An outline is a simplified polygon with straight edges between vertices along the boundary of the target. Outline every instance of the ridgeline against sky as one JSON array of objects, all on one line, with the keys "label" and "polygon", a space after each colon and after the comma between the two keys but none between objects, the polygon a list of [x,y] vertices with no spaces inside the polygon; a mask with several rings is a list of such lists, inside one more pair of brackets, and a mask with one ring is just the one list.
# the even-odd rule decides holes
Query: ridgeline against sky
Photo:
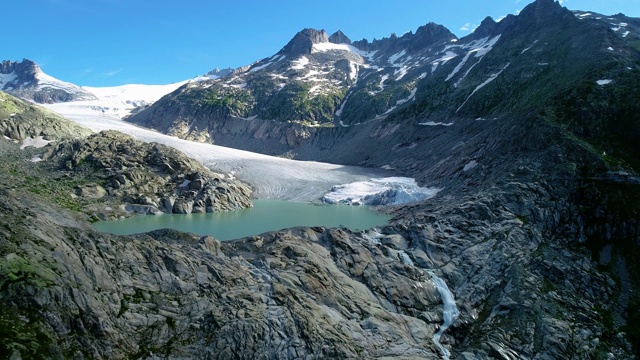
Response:
[{"label": "ridgeline against sky", "polygon": [[[312,6],[305,2],[286,0],[276,4],[256,1],[228,2],[211,2],[202,0],[181,2],[163,0],[150,3],[143,1],[104,0],[88,2],[78,0],[39,0],[35,2],[15,1],[3,5],[3,23],[6,29],[17,29],[4,40],[0,58],[7,60],[20,60],[27,58],[35,61],[50,75],[84,86],[110,86],[128,83],[163,84],[184,80],[215,68],[240,67],[273,54],[296,33],[303,28],[325,29],[329,33],[341,30],[353,40],[388,37],[393,33],[401,35],[429,22],[442,24],[460,37],[468,34],[487,16],[499,19],[508,14],[515,14],[528,4],[530,0],[510,0],[467,2],[462,0],[433,2],[419,0],[391,1],[342,1],[330,0]],[[590,10],[609,15],[620,11],[631,16],[640,16],[640,8],[635,0],[614,0],[605,2],[594,0],[566,0],[560,2],[571,9]]]}]

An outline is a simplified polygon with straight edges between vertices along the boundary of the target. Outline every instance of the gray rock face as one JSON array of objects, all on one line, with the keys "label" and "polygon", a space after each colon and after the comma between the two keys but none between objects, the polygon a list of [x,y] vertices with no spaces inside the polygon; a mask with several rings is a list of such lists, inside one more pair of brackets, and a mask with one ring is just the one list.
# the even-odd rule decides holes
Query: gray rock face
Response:
[{"label": "gray rock face", "polygon": [[286,55],[294,58],[301,55],[310,54],[313,44],[321,43],[330,41],[325,30],[319,30],[308,28],[306,28],[295,35],[292,39],[278,54]]},{"label": "gray rock face", "polygon": [[79,125],[43,108],[32,105],[3,92],[0,92],[0,134],[12,140],[23,140],[27,138],[41,136],[48,140],[56,140],[83,137],[93,133],[89,129]]},{"label": "gray rock face", "polygon": [[[220,243],[213,238],[163,231],[127,238],[94,233],[83,226],[50,227],[70,215],[45,205],[36,208],[35,217],[20,224],[2,217],[3,225],[11,225],[10,235],[23,231],[29,234],[9,250],[5,247],[0,255],[1,286],[0,302],[16,316],[15,327],[36,329],[42,338],[39,349],[77,358],[114,358],[163,356],[167,358],[208,356],[215,359],[275,357],[287,359],[336,357],[340,358],[398,356],[424,358],[434,355],[429,338],[437,328],[440,298],[425,273],[401,264],[394,253],[369,242],[360,235],[337,229],[296,229],[254,237],[231,243]],[[20,204],[9,196],[0,196],[0,212],[10,209],[20,215],[33,205],[28,197]],[[18,338],[11,336],[3,340],[3,346],[21,352]],[[33,314],[29,323],[20,316],[29,311]],[[42,260],[29,266],[24,265],[37,258]],[[46,233],[35,230],[49,228]]]},{"label": "gray rock face", "polygon": [[54,354],[60,358],[191,358],[203,356],[214,358],[441,358],[431,338],[442,322],[442,301],[425,269],[431,269],[447,282],[455,297],[460,315],[439,341],[458,358],[494,358],[503,353],[515,358],[591,358],[604,348],[617,358],[631,358],[627,343],[608,328],[601,309],[615,303],[618,283],[600,270],[587,251],[570,247],[580,232],[558,232],[573,204],[562,200],[568,188],[545,181],[532,183],[514,181],[493,190],[447,196],[445,200],[396,209],[398,220],[374,233],[320,228],[295,228],[223,243],[214,239],[165,230],[127,238],[92,232],[84,220],[20,189],[0,191],[0,286],[1,324],[13,324],[0,346],[3,351],[26,356],[24,344],[39,338],[27,348]]},{"label": "gray rock face", "polygon": [[159,144],[149,144],[138,141],[124,134],[113,131],[109,131],[93,135],[84,140],[68,141],[51,148],[44,156],[73,178],[87,179],[95,179],[100,183],[91,183],[78,188],[76,195],[95,199],[107,196],[105,203],[110,205],[98,209],[92,208],[98,218],[104,219],[126,215],[120,213],[118,204],[127,203],[125,210],[135,214],[164,212],[172,213],[213,212],[233,210],[251,206],[250,196],[252,191],[249,186],[236,180],[227,179],[224,175],[211,172],[195,161],[175,150]]},{"label": "gray rock face", "polygon": [[333,43],[338,44],[351,44],[351,41],[342,31],[338,30],[338,31],[329,36],[328,40]]},{"label": "gray rock face", "polygon": [[76,195],[79,196],[95,199],[99,199],[103,197],[107,194],[106,190],[101,186],[96,184],[89,184],[85,185],[76,187]]}]

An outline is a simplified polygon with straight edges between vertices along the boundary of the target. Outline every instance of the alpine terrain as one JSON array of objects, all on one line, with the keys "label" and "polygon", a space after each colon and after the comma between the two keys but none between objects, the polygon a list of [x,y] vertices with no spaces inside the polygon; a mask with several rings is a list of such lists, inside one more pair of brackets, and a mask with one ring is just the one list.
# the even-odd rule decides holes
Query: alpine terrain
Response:
[{"label": "alpine terrain", "polygon": [[[635,359],[640,353],[640,199],[640,18],[568,10],[554,0],[538,0],[498,22],[488,17],[471,35],[461,38],[433,22],[401,36],[353,41],[340,31],[330,35],[323,30],[303,29],[275,55],[241,68],[214,71],[189,81],[160,88],[142,104],[106,105],[114,92],[68,86],[64,97],[31,62],[3,62],[0,87],[18,97],[0,93],[1,164],[0,195],[0,353],[4,358],[292,359]],[[415,179],[431,195],[378,209],[394,215],[388,225],[360,232],[344,228],[300,227],[270,232],[228,242],[167,229],[130,236],[119,236],[93,231],[91,221],[143,214],[231,211],[251,205],[252,190],[265,195],[264,184],[287,183],[287,171],[247,175],[247,163],[197,161],[168,146],[133,138],[144,130],[132,124],[198,143],[172,138],[191,157],[195,148],[216,152],[213,144],[300,160],[322,161]],[[113,130],[95,133],[77,124],[100,113],[114,129],[132,129],[129,136]],[[314,182],[291,177],[286,193]],[[69,116],[74,122],[25,101],[49,102],[48,108]],[[281,169],[309,163],[281,159]],[[255,163],[276,161],[261,154]],[[383,196],[398,196],[397,189],[387,189]],[[334,191],[350,186],[334,182]]]}]

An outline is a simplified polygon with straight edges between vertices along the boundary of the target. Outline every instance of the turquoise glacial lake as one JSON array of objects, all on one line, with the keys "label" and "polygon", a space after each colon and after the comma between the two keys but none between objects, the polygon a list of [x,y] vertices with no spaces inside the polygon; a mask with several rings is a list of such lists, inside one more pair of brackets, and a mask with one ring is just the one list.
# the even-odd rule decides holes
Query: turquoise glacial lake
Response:
[{"label": "turquoise glacial lake", "polygon": [[363,230],[387,224],[391,217],[377,212],[365,206],[331,205],[322,205],[276,200],[254,200],[254,207],[230,212],[199,214],[172,214],[136,216],[118,220],[97,222],[93,224],[95,230],[121,235],[130,235],[165,228],[169,228],[201,235],[210,235],[220,240],[229,240],[259,234],[264,232],[299,226],[313,226],[336,227],[343,226],[353,230]]}]

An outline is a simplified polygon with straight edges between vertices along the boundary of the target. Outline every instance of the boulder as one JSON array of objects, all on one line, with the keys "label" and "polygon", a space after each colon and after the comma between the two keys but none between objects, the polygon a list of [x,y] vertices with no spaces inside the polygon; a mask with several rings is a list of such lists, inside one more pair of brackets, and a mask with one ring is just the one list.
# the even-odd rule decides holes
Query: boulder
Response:
[{"label": "boulder", "polygon": [[101,186],[96,184],[89,184],[76,187],[76,195],[82,197],[93,199],[99,199],[103,197],[107,194],[106,190]]}]

